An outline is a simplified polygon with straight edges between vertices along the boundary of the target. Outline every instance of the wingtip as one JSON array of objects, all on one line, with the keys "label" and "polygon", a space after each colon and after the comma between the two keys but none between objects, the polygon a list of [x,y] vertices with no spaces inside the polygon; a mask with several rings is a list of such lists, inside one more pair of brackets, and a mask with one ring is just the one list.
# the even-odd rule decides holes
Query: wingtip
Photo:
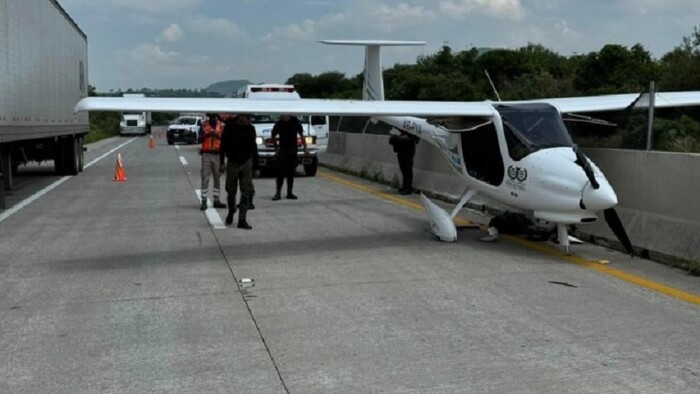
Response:
[{"label": "wingtip", "polygon": [[79,100],[76,104],[73,111],[74,113],[75,114],[86,111],[87,109],[85,105],[85,102],[86,98],[82,98],[84,99]]}]

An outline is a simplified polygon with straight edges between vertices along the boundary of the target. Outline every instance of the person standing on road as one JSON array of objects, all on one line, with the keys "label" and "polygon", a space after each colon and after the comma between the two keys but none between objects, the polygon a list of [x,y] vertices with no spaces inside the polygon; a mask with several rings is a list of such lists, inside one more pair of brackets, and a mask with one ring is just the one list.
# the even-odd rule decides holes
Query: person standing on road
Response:
[{"label": "person standing on road", "polygon": [[256,139],[256,131],[250,120],[250,116],[246,114],[241,114],[226,123],[221,141],[220,162],[221,167],[225,168],[227,199],[229,209],[225,224],[231,225],[236,211],[236,198],[237,190],[240,186],[241,196],[238,208],[240,210],[237,228],[249,230],[253,228],[247,221],[247,213],[253,188],[253,176],[257,177],[259,173],[259,160]]},{"label": "person standing on road", "polygon": [[[255,209],[254,201],[255,191],[254,183],[251,183],[251,191],[250,196],[247,202],[247,210],[251,210]],[[223,121],[225,127],[226,124],[230,122],[235,122],[235,118],[236,119],[233,115],[229,114],[224,114],[219,117],[219,121]],[[252,117],[251,120],[252,122]]]},{"label": "person standing on road", "polygon": [[[272,139],[277,158],[278,170],[276,181],[276,193],[272,199],[273,201],[277,201],[281,199],[281,191],[285,177],[287,180],[287,199],[298,199],[293,193],[294,176],[296,168],[298,164],[297,155],[297,137],[300,138],[304,149],[304,156],[308,155],[308,151],[306,141],[303,134],[303,127],[296,117],[283,114],[273,127],[271,134]],[[279,144],[277,141],[277,136],[279,136]]]},{"label": "person standing on road", "polygon": [[393,146],[393,150],[397,155],[399,165],[402,175],[402,186],[399,190],[399,193],[403,195],[407,195],[412,193],[413,169],[413,160],[416,150],[416,146],[419,140],[418,137],[401,130],[399,135],[393,134],[390,138],[389,143]]},{"label": "person standing on road", "polygon": [[201,158],[201,203],[200,210],[207,210],[208,190],[210,177],[213,177],[213,190],[214,208],[226,208],[225,204],[221,203],[220,198],[220,180],[221,174],[219,164],[219,158],[222,134],[224,129],[224,124],[218,118],[216,114],[207,114],[208,119],[202,126],[202,143],[200,152]]}]

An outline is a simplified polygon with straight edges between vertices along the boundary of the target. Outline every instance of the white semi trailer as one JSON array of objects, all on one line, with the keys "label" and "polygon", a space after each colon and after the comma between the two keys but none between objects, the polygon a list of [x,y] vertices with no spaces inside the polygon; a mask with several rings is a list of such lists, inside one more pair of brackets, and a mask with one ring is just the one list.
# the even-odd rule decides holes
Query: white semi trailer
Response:
[{"label": "white semi trailer", "polygon": [[4,177],[4,190],[12,190],[12,177],[18,166],[27,162],[53,160],[57,174],[75,175],[82,170],[84,158],[83,137],[89,132],[89,122],[87,113],[73,114],[73,107],[77,101],[88,95],[87,75],[88,71],[87,37],[56,0],[0,0],[0,171]]}]

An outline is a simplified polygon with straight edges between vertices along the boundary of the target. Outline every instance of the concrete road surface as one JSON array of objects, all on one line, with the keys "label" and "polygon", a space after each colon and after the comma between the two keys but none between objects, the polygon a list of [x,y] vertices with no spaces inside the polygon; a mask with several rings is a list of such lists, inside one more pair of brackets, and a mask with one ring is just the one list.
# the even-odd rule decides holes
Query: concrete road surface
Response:
[{"label": "concrete road surface", "polygon": [[[160,392],[310,393],[434,392],[617,393],[700,393],[700,279],[669,268],[590,245],[576,246],[577,256],[564,258],[555,246],[509,237],[491,245],[478,242],[479,229],[462,229],[457,244],[438,243],[430,233],[415,195],[405,198],[384,187],[322,169],[316,177],[297,177],[295,191],[300,200],[272,201],[274,178],[256,179],[256,209],[248,214],[253,231],[220,227],[226,210],[200,212],[195,190],[200,188],[198,147],[185,145],[169,146],[160,138],[156,150],[149,150],[147,138],[114,138],[93,146],[86,157],[90,167],[77,177],[37,177],[47,166],[21,169],[21,188],[9,201],[14,207],[0,214],[0,392],[27,393]],[[112,181],[117,151],[123,155],[128,181],[120,183]],[[254,287],[239,289],[243,278],[254,280]],[[34,193],[53,187],[39,197]]]}]

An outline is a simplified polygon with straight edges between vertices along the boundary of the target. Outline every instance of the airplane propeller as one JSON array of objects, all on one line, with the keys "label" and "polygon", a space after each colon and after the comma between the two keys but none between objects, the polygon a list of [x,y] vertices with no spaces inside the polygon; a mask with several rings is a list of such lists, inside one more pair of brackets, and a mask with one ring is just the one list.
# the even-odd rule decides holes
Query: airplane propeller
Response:
[{"label": "airplane propeller", "polygon": [[632,244],[621,222],[617,213],[614,208],[604,209],[604,216],[607,223],[610,228],[616,236],[623,246],[633,258],[636,254]]},{"label": "airplane propeller", "polygon": [[[606,222],[612,231],[629,254],[632,256],[636,255],[632,244],[627,234],[617,213],[614,208],[609,208],[604,210],[604,215]],[[573,148],[577,158],[576,163],[582,168],[590,182],[591,186],[596,190],[600,187],[599,183],[596,181],[594,172],[588,160],[581,150],[576,144]]]},{"label": "airplane propeller", "polygon": [[578,146],[574,144],[573,149],[577,159],[575,163],[582,167],[583,170],[590,181],[591,185],[594,189],[599,189],[600,186],[598,182],[596,181],[594,172],[587,158]]}]

